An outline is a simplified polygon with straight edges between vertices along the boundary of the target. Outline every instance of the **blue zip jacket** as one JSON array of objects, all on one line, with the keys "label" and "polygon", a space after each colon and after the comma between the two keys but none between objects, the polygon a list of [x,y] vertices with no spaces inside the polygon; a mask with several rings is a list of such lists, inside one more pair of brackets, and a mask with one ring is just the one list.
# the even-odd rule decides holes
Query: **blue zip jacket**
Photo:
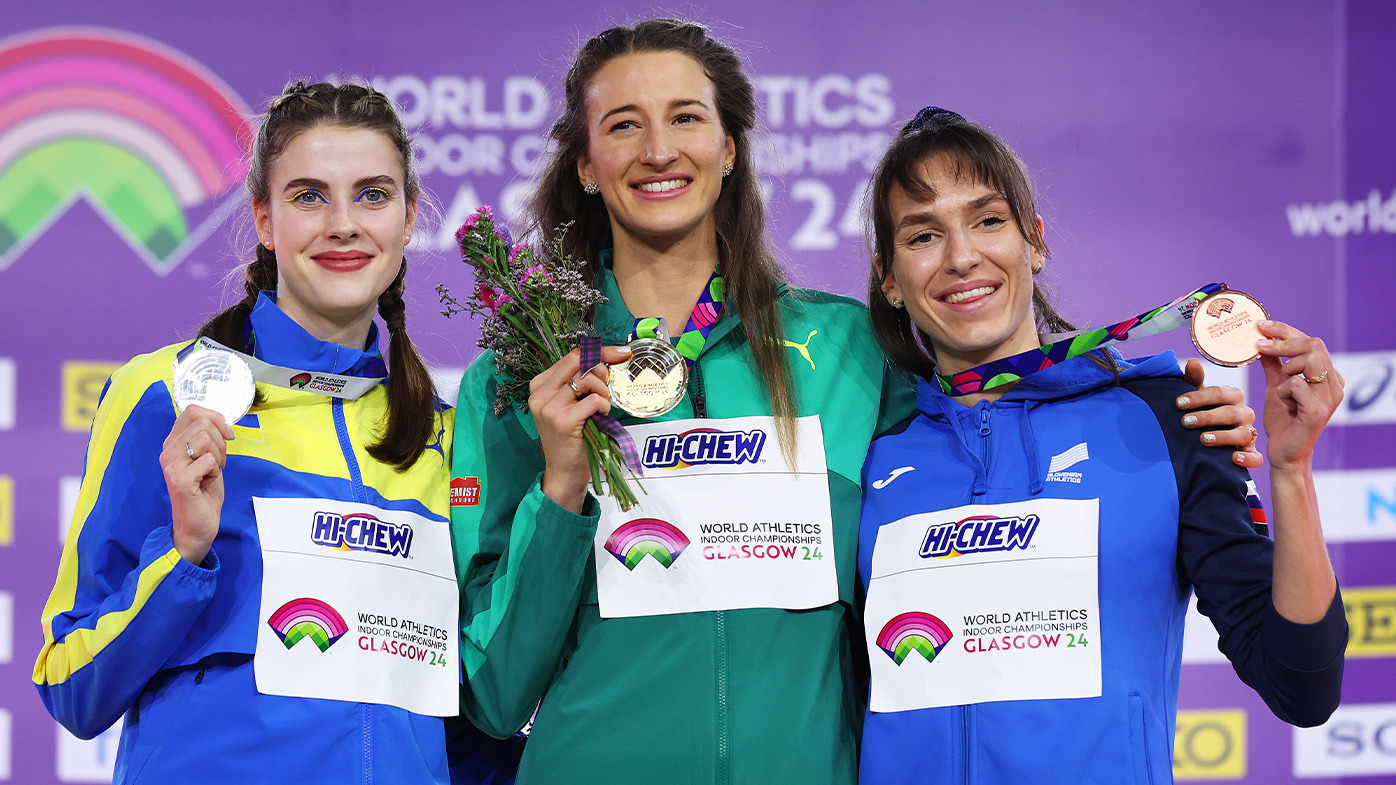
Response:
[{"label": "blue zip jacket", "polygon": [[[1113,353],[1120,377],[1083,356],[1027,377],[997,401],[964,407],[923,380],[917,389],[918,413],[873,443],[864,470],[864,499],[859,545],[860,580],[866,591],[879,527],[911,515],[978,503],[1006,503],[1041,498],[1100,499],[1099,593],[1103,695],[1096,698],[1010,701],[866,715],[861,760],[860,783],[1170,783],[1184,617],[1191,591],[1220,634],[1219,648],[1279,718],[1302,727],[1323,723],[1338,704],[1347,631],[1341,599],[1336,593],[1325,619],[1307,626],[1281,618],[1271,602],[1273,543],[1254,527],[1247,497],[1248,474],[1230,461],[1230,451],[1204,448],[1182,425],[1173,401],[1189,389],[1171,352],[1129,363]],[[1070,467],[1071,474],[1048,475],[1050,458],[1085,443],[1089,457]],[[872,483],[905,466],[922,466],[876,488]]]},{"label": "blue zip jacket", "polygon": [[[44,645],[35,665],[33,680],[50,714],[77,736],[90,739],[125,715],[114,780],[118,783],[151,782],[239,783],[277,781],[384,783],[449,781],[443,721],[383,705],[258,694],[251,665],[259,619],[262,563],[251,497],[314,497],[355,501],[444,521],[449,513],[449,451],[455,411],[444,409],[436,415],[437,442],[405,473],[374,460],[365,449],[379,439],[388,396],[382,384],[357,400],[345,401],[308,392],[260,386],[265,399],[235,425],[224,472],[225,494],[218,536],[201,566],[185,562],[173,548],[171,506],[158,459],[177,414],[170,393],[172,362],[182,343],[136,358],[115,373],[104,391],[93,427],[79,499],[52,593],[43,612]],[[386,373],[373,330],[365,352],[317,340],[289,318],[264,293],[250,315],[258,358],[278,365],[345,375],[380,376]]]}]

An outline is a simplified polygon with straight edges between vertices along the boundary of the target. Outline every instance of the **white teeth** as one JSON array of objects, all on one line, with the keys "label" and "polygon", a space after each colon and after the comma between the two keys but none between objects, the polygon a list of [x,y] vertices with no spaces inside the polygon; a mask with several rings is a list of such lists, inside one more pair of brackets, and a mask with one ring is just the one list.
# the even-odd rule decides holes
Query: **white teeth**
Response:
[{"label": "white teeth", "polygon": [[684,179],[677,179],[655,182],[643,183],[636,186],[637,189],[645,192],[660,193],[670,191],[686,186],[689,181]]},{"label": "white teeth", "polygon": [[945,303],[954,304],[973,298],[988,295],[995,291],[997,287],[989,286],[985,286],[962,292],[952,294],[942,298]]}]

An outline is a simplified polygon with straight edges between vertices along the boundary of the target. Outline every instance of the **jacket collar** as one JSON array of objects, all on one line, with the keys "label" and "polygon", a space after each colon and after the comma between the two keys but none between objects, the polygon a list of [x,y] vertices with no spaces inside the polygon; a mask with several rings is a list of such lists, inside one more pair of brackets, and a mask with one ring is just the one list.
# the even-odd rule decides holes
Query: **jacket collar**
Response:
[{"label": "jacket collar", "polygon": [[376,323],[371,324],[365,349],[357,349],[319,340],[312,335],[281,310],[275,300],[276,292],[263,290],[260,294],[248,318],[253,356],[270,364],[301,370],[350,376],[371,377],[387,376],[387,369],[378,347],[378,329]]},{"label": "jacket collar", "polygon": [[[620,345],[626,343],[637,317],[631,313],[621,297],[613,272],[613,250],[605,249],[598,254],[598,266],[594,285],[607,300],[597,307],[596,329],[607,345]],[[728,335],[742,325],[737,310],[724,304],[719,320],[710,333],[700,357]],[[776,297],[782,297],[786,291],[785,282],[779,282]]]}]

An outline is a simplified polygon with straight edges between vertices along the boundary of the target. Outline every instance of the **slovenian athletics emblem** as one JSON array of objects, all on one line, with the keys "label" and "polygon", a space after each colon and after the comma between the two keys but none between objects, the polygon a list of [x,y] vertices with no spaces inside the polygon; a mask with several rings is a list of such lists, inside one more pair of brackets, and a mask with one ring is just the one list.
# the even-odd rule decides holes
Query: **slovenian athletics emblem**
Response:
[{"label": "slovenian athletics emblem", "polygon": [[313,379],[309,373],[302,372],[292,376],[289,382],[290,386],[298,389],[303,388]]},{"label": "slovenian athletics emblem", "polygon": [[651,556],[665,568],[669,568],[691,542],[679,529],[668,523],[654,518],[640,518],[622,525],[613,532],[604,545],[605,549],[625,565],[628,570],[633,570],[647,555]]},{"label": "slovenian athletics emblem", "polygon": [[267,623],[279,637],[288,650],[303,638],[310,638],[323,653],[349,630],[341,615],[325,602],[310,598],[299,598],[286,603],[273,613]]},{"label": "slovenian athletics emblem", "polygon": [[896,616],[884,626],[878,636],[876,643],[899,666],[914,652],[919,652],[931,663],[953,636],[951,630],[938,618],[925,612],[911,611]]}]

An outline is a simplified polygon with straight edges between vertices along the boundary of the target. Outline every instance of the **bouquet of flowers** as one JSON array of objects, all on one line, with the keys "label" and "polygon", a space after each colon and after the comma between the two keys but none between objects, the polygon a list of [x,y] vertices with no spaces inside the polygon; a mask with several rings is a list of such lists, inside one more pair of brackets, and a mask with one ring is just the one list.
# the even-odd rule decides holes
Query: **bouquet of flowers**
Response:
[{"label": "bouquet of flowers", "polygon": [[[447,317],[466,312],[482,319],[479,347],[494,352],[498,381],[495,414],[501,415],[510,408],[527,409],[530,381],[563,358],[591,333],[586,313],[606,298],[588,284],[583,272],[586,263],[563,252],[561,240],[569,226],[560,227],[555,240],[536,252],[524,242],[514,242],[507,229],[496,224],[490,207],[482,206],[467,219],[455,235],[465,263],[474,269],[475,291],[464,302],[454,298],[443,284],[436,287]],[[617,436],[626,438],[624,430],[610,417],[598,415],[587,421],[583,430],[595,493],[603,493],[602,479],[623,510],[628,510],[638,501],[624,474],[630,469]]]}]

